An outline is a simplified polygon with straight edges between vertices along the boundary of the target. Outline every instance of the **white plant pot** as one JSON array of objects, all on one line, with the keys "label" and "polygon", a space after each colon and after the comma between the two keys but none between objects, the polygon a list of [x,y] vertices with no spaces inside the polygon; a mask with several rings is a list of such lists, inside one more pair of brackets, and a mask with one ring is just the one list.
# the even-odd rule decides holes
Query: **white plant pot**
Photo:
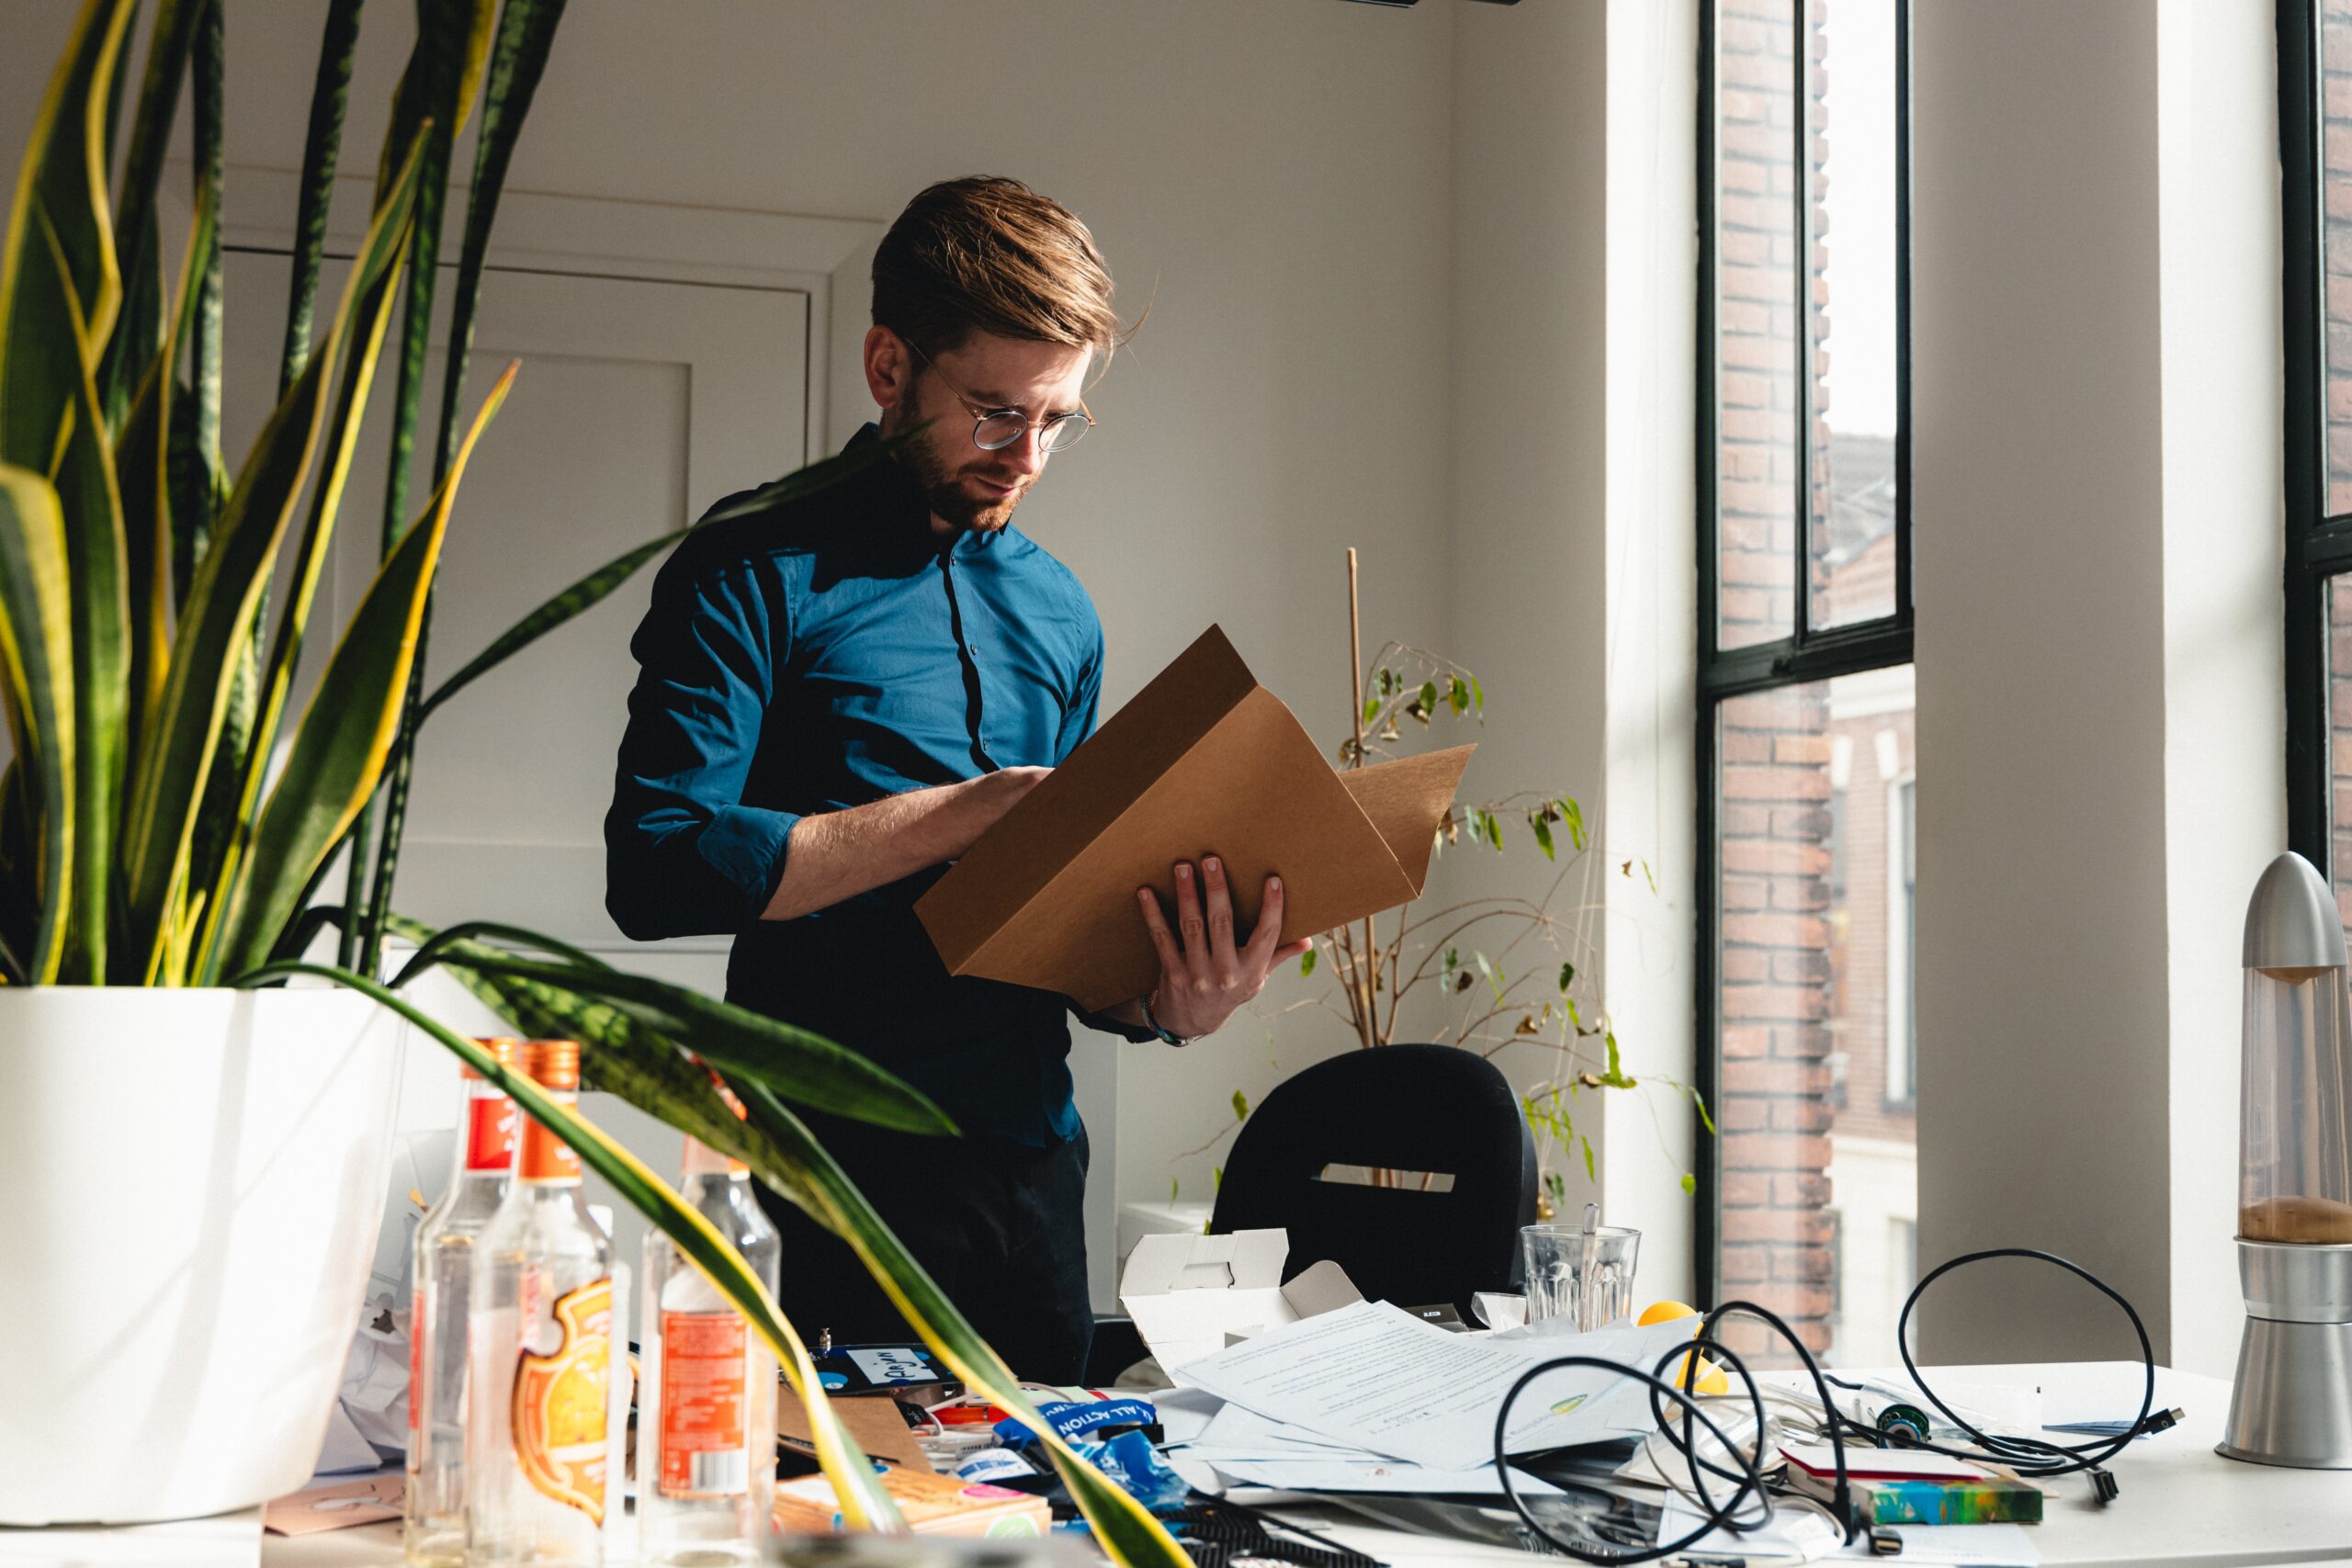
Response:
[{"label": "white plant pot", "polygon": [[251,1506],[300,1487],[317,1456],[362,1303],[382,1206],[404,1025],[365,998],[340,990],[0,988],[0,1525],[142,1521],[198,1517]]}]

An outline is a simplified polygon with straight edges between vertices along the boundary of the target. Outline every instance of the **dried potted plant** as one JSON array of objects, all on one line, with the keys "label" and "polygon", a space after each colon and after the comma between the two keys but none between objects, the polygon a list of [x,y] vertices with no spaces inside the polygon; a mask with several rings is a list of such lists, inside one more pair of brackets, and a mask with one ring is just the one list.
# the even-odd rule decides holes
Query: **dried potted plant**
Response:
[{"label": "dried potted plant", "polygon": [[[504,172],[564,8],[552,0],[419,0],[415,45],[390,107],[368,232],[323,330],[311,330],[360,3],[330,0],[303,166],[279,400],[232,477],[220,459],[222,0],[157,0],[138,91],[123,94],[136,0],[85,0],[29,135],[0,254],[0,697],[12,752],[0,782],[0,1182],[13,1211],[0,1319],[13,1372],[0,1386],[0,1523],[163,1518],[244,1507],[299,1485],[315,1455],[360,1302],[384,1180],[399,1019],[496,1080],[664,1232],[741,1310],[808,1402],[820,1454],[853,1526],[899,1529],[900,1518],[823,1398],[804,1348],[741,1258],[634,1156],[400,995],[410,977],[444,964],[524,1032],[579,1039],[585,1078],[734,1156],[847,1238],[954,1372],[1045,1432],[1013,1381],[808,1134],[786,1100],[916,1132],[953,1133],[935,1106],[862,1057],[819,1036],[608,965],[534,934],[480,924],[435,934],[390,912],[408,766],[420,726],[468,683],[601,600],[677,537],[655,539],[560,592],[429,694],[420,675],[432,589],[466,458],[514,379],[512,367],[464,423],[465,351]],[[297,717],[287,711],[370,385],[389,337],[399,370],[382,562]],[[453,141],[480,115],[427,501],[409,517],[404,476],[416,433]],[[1182,1563],[1184,1554],[1130,1497],[1048,1434],[1054,1460],[1107,1548],[1124,1563]],[[192,83],[196,215],[175,289],[165,295],[156,195],[183,80]],[[343,845],[356,867],[348,913],[311,900]],[[773,504],[842,476],[840,459],[778,480],[750,504]],[[392,936],[417,949],[388,985],[378,956]],[[330,927],[341,930],[339,964],[303,957]],[[109,178],[120,103],[133,103],[119,175]],[[718,1095],[716,1070],[750,1108],[740,1122]]]},{"label": "dried potted plant", "polygon": [[[1595,1160],[1589,1134],[1578,1130],[1574,1114],[1583,1092],[1657,1087],[1688,1099],[1712,1134],[1707,1109],[1695,1088],[1670,1078],[1625,1072],[1613,1026],[1597,993],[1592,922],[1604,912],[1596,884],[1602,874],[1578,802],[1565,792],[1524,792],[1453,806],[1436,838],[1438,852],[1464,840],[1502,855],[1508,840],[1540,852],[1554,873],[1539,895],[1487,894],[1432,908],[1429,897],[1326,934],[1299,960],[1302,976],[1328,968],[1333,979],[1329,992],[1290,1003],[1283,1011],[1319,1008],[1344,1023],[1364,1049],[1393,1043],[1405,1019],[1416,1038],[1472,1049],[1491,1059],[1514,1044],[1548,1052],[1545,1070],[1519,1089],[1523,1111],[1537,1138],[1546,1217],[1565,1202],[1566,1173],[1558,1161],[1579,1156],[1590,1179]],[[1350,733],[1333,748],[1336,765],[1348,770],[1400,751],[1410,737],[1446,722],[1485,723],[1485,692],[1478,675],[1438,653],[1396,642],[1385,642],[1368,664],[1361,657],[1356,551],[1348,551],[1352,708]],[[1235,1119],[1195,1155],[1214,1146],[1248,1117],[1247,1099],[1234,1092]],[[1613,869],[1619,877],[1653,881],[1647,863],[1629,858]],[[1430,1005],[1407,1012],[1406,1000],[1419,992]]]}]

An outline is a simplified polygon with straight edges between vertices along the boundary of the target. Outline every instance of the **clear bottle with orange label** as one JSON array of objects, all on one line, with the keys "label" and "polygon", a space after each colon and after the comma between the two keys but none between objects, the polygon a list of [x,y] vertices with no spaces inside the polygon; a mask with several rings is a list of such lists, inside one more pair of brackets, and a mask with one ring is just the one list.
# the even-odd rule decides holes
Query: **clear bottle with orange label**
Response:
[{"label": "clear bottle with orange label", "polygon": [[[775,1472],[776,1366],[772,1353],[738,1312],[659,1230],[645,1238],[638,1472],[640,1562],[696,1565],[756,1562],[769,1535]],[[745,1167],[691,1138],[686,1139],[681,1193],[743,1258],[773,1294],[778,1283],[781,1239],[755,1200]]]},{"label": "clear bottle with orange label", "polygon": [[[517,1108],[503,1091],[468,1066],[463,1071],[465,1097],[449,1186],[420,1222],[414,1238],[414,1284],[410,1325],[409,1438],[406,1462],[404,1556],[411,1568],[458,1568],[465,1551],[468,1328],[474,1245],[501,1206],[512,1181]],[[513,1067],[517,1041],[501,1038],[476,1042],[502,1066]]]},{"label": "clear bottle with orange label", "polygon": [[[612,1252],[610,1240],[585,1207],[578,1156],[534,1120],[524,1126],[514,1185],[475,1248],[470,1328],[472,1381],[469,1403],[467,1568],[600,1568],[607,1495],[607,1400],[612,1361]],[[540,1041],[521,1047],[522,1066],[552,1100],[568,1106],[577,1102],[580,1048],[572,1042]]]}]

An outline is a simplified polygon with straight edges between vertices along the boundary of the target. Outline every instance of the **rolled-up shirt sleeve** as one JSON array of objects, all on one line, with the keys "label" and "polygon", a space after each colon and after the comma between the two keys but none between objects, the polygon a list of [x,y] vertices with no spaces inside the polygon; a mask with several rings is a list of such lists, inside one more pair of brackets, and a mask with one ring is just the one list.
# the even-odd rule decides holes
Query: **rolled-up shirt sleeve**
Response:
[{"label": "rolled-up shirt sleeve", "polygon": [[796,814],[746,805],[743,796],[773,691],[774,661],[785,633],[783,608],[760,592],[748,567],[737,566],[696,576],[674,558],[658,578],[651,605],[631,645],[640,671],[628,702],[629,720],[619,750],[614,802],[605,822],[608,913],[633,940],[739,932],[761,918],[782,877]]}]

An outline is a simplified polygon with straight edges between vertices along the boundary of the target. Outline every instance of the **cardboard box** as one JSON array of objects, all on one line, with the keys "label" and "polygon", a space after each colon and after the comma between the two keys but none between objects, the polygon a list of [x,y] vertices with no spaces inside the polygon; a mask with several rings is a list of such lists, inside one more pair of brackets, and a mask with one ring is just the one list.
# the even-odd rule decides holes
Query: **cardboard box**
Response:
[{"label": "cardboard box", "polygon": [[1363,1299],[1337,1262],[1317,1261],[1285,1285],[1281,1278],[1287,1253],[1286,1231],[1272,1229],[1217,1235],[1159,1234],[1143,1236],[1128,1258],[1120,1283],[1120,1301],[1148,1348],[1169,1374],[1243,1339]]},{"label": "cardboard box", "polygon": [[[1045,1498],[1010,1489],[900,1468],[883,1471],[879,1479],[914,1534],[1001,1539],[1046,1536],[1051,1529],[1051,1509]],[[777,1483],[772,1514],[778,1531],[787,1535],[840,1534],[845,1528],[831,1481],[818,1473]]]},{"label": "cardboard box", "polygon": [[[851,1435],[870,1457],[922,1472],[935,1470],[894,1399],[887,1394],[868,1394],[852,1397],[834,1396],[828,1403]],[[800,1453],[814,1457],[816,1445],[805,1404],[788,1384],[778,1380],[776,1407],[777,1433],[780,1441]]]},{"label": "cardboard box", "polygon": [[1147,994],[1159,971],[1135,892],[1149,885],[1173,911],[1173,864],[1214,852],[1227,864],[1239,938],[1253,930],[1265,876],[1284,879],[1283,942],[1319,933],[1419,897],[1436,834],[1473,747],[1464,746],[1337,773],[1288,708],[1252,676],[1223,633],[1214,626],[992,828],[915,906],[948,970],[1061,992],[1088,1010],[1101,1010]]}]

